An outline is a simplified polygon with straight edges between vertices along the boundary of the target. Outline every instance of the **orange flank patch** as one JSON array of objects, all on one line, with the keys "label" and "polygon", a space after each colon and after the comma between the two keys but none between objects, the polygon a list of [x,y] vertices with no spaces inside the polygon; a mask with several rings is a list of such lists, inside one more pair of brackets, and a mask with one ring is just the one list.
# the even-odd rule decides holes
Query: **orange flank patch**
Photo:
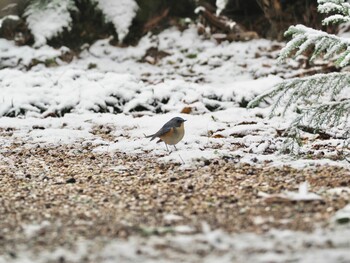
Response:
[{"label": "orange flank patch", "polygon": [[161,140],[166,142],[173,136],[174,132],[174,128],[171,128],[170,131],[158,137],[161,139]]}]

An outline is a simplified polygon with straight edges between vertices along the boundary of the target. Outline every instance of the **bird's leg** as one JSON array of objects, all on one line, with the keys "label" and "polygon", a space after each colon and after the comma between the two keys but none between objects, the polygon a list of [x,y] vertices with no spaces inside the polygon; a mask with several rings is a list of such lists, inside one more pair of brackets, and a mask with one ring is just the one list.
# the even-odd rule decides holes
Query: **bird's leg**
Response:
[{"label": "bird's leg", "polygon": [[174,147],[177,152],[177,149],[175,145],[174,146]]},{"label": "bird's leg", "polygon": [[166,146],[167,152],[169,152],[169,150],[166,143],[164,142]]}]

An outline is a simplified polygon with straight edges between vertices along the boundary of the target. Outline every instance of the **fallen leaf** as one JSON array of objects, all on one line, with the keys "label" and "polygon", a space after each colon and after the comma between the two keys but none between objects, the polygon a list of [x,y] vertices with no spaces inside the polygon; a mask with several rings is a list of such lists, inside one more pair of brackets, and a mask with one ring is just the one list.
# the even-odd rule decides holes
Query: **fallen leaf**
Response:
[{"label": "fallen leaf", "polygon": [[186,114],[190,114],[192,111],[192,107],[184,107],[181,112],[182,113]]}]

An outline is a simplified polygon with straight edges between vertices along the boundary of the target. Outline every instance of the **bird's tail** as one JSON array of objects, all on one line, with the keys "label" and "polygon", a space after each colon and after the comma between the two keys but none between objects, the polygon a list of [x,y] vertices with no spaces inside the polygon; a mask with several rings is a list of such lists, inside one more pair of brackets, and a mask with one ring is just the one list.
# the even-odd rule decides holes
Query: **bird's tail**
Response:
[{"label": "bird's tail", "polygon": [[156,138],[155,134],[149,135],[145,135],[144,133],[145,138],[151,138],[151,141],[155,139]]}]

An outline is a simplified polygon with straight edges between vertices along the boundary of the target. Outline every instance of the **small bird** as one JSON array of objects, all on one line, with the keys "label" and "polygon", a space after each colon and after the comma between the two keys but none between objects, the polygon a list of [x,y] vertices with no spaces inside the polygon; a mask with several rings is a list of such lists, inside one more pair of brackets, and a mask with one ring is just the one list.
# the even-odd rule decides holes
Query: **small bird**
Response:
[{"label": "small bird", "polygon": [[165,143],[167,151],[169,151],[167,145],[174,145],[175,149],[177,150],[176,146],[175,145],[179,142],[181,141],[184,136],[185,131],[184,130],[184,124],[185,120],[180,117],[175,117],[171,119],[171,120],[164,124],[164,125],[159,131],[154,134],[145,137],[147,138],[151,138],[151,141],[155,139],[157,137],[161,139],[156,143],[163,141]]}]

